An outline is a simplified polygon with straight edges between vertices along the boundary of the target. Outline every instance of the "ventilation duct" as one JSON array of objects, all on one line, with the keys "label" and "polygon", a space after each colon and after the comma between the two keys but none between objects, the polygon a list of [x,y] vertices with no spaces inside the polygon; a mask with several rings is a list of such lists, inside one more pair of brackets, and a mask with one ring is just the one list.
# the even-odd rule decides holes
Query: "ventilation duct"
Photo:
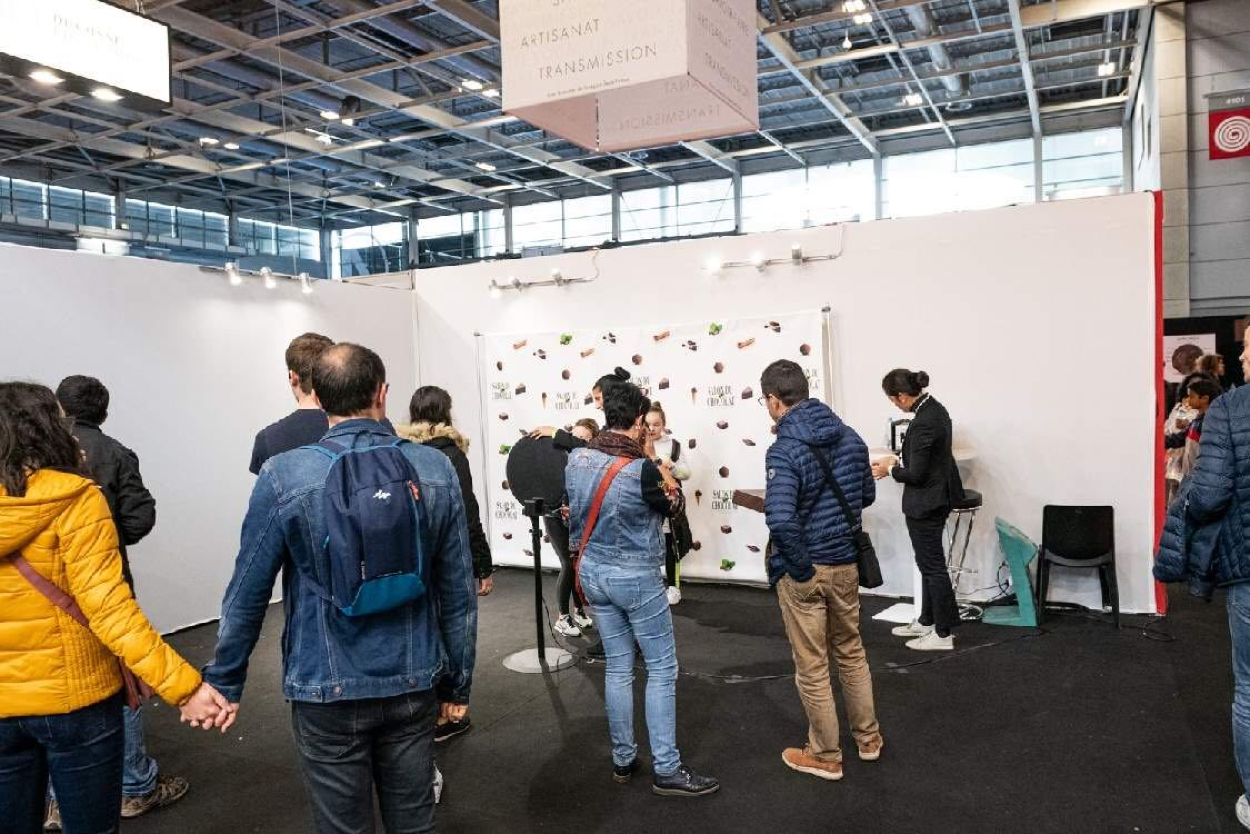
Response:
[{"label": "ventilation duct", "polygon": [[[938,27],[927,7],[920,5],[906,8],[906,12],[913,26],[913,30],[918,38],[927,38],[938,34]],[[935,70],[946,71],[953,69],[954,64],[944,44],[936,44],[926,47]],[[943,85],[952,96],[961,97],[968,94],[968,80],[966,72],[956,75],[943,76],[940,80]]]}]

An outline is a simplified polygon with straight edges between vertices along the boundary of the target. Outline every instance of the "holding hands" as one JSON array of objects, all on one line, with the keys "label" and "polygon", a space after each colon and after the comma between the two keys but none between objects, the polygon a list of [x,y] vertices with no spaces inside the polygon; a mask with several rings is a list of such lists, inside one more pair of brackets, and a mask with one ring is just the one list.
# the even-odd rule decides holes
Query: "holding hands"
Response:
[{"label": "holding hands", "polygon": [[183,704],[179,707],[181,713],[180,722],[189,724],[194,728],[207,730],[218,727],[224,734],[236,720],[239,706],[228,702],[219,692],[206,682],[202,682],[198,690]]},{"label": "holding hands", "polygon": [[438,723],[445,723],[449,721],[456,722],[463,720],[467,714],[469,709],[468,704],[459,704],[448,702],[441,702],[439,705],[439,712]]},{"label": "holding hands", "polygon": [[877,480],[881,480],[889,475],[892,468],[898,463],[898,459],[892,455],[872,462],[871,467],[873,477]]}]

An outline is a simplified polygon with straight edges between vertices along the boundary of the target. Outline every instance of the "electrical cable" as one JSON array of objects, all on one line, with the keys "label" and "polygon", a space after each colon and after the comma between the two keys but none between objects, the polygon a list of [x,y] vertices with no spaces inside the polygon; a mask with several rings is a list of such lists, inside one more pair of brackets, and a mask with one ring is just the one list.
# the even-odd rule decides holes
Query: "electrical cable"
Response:
[{"label": "electrical cable", "polygon": [[[279,45],[276,49],[279,87],[277,101],[282,127],[282,136],[289,136],[286,114],[284,67],[282,56],[283,48]],[[295,228],[290,161],[290,150],[288,149],[283,158],[286,175],[288,206],[288,218],[292,228]],[[298,274],[298,254],[300,250],[299,232],[296,231],[296,245],[292,253],[292,275]],[[282,29],[279,9],[275,4],[274,13],[277,42],[281,44]],[[280,241],[281,233],[276,230],[275,253],[280,253],[281,248]],[[305,286],[305,292],[310,291]]]}]

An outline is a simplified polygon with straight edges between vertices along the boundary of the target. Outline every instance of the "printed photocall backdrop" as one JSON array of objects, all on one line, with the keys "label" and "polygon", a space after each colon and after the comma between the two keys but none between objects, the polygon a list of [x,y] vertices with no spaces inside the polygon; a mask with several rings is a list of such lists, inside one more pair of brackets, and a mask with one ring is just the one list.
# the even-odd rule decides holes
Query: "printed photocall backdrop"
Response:
[{"label": "printed photocall backdrop", "polygon": [[[593,405],[590,392],[595,381],[618,366],[628,369],[639,386],[666,411],[671,436],[681,441],[681,457],[694,471],[683,485],[696,548],[682,562],[682,576],[760,582],[766,578],[763,556],[767,535],[763,514],[735,507],[731,499],[735,489],[763,489],[765,482],[764,452],[772,441],[772,420],[757,401],[761,371],[779,357],[793,359],[807,370],[813,396],[828,400],[824,317],[819,311],[778,316],[611,330],[573,330],[549,333],[491,334],[482,337],[488,514],[493,554],[497,564],[532,566],[530,525],[506,485],[506,454],[523,433],[542,424],[566,428],[582,417],[592,417],[602,426],[602,415]],[[558,567],[558,558],[544,540],[543,566]]]}]

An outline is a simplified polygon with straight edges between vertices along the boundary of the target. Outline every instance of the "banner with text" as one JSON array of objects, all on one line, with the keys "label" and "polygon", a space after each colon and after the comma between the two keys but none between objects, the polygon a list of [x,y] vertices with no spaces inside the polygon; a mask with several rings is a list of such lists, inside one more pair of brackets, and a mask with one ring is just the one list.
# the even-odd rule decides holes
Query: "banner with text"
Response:
[{"label": "banner with text", "polygon": [[[772,421],[758,399],[760,374],[770,362],[784,357],[798,362],[807,372],[813,396],[828,400],[825,358],[824,317],[818,311],[765,318],[751,318],[612,330],[573,330],[557,333],[484,335],[482,352],[487,455],[487,505],[494,558],[499,565],[532,565],[529,521],[506,486],[506,461],[512,444],[528,430],[545,425],[567,428],[584,416],[602,424],[602,414],[594,408],[590,393],[595,380],[619,366],[630,370],[634,380],[666,411],[670,435],[658,448],[680,441],[679,461],[685,461],[692,473],[683,485],[696,547],[682,562],[683,576],[759,582],[766,578],[763,556],[767,535],[763,514],[734,507],[733,490],[765,488],[764,452],[772,441]],[[544,544],[543,565],[557,568],[556,553]]]}]

